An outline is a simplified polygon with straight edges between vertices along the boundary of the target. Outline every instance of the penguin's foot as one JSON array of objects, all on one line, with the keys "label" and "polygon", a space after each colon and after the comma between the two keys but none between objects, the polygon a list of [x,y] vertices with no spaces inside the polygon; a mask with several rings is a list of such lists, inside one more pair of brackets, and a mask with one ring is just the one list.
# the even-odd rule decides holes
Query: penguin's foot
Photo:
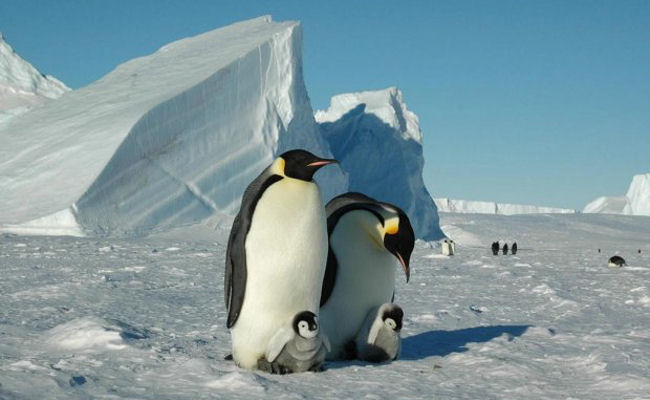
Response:
[{"label": "penguin's foot", "polygon": [[269,373],[274,374],[279,374],[281,375],[292,372],[291,370],[281,365],[276,362],[269,362],[263,358],[259,360],[257,366],[259,370]]},{"label": "penguin's foot", "polygon": [[320,363],[320,364],[315,365],[310,368],[309,369],[310,372],[321,372],[325,371],[325,368],[324,363]]},{"label": "penguin's foot", "polygon": [[350,340],[349,342],[345,344],[344,349],[344,359],[347,360],[353,360],[357,358],[358,354],[357,350],[356,343],[354,340]]}]

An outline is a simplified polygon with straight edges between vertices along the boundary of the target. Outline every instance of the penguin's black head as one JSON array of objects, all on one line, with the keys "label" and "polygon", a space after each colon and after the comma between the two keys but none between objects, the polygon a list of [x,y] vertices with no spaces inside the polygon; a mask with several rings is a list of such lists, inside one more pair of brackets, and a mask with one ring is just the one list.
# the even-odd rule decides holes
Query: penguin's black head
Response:
[{"label": "penguin's black head", "polygon": [[320,158],[309,152],[301,149],[294,149],[286,152],[279,156],[285,161],[284,170],[284,174],[289,177],[306,181],[312,181],[313,176],[317,170],[326,165],[339,162],[337,160]]},{"label": "penguin's black head", "polygon": [[316,315],[310,311],[304,311],[297,313],[293,320],[292,326],[295,332],[299,335],[306,338],[314,337],[318,332],[318,323]]},{"label": "penguin's black head", "polygon": [[[397,257],[406,275],[407,282],[409,281],[410,275],[410,266],[409,268],[410,257],[414,247],[415,239],[414,232],[407,215],[399,208],[391,205],[390,207],[396,210],[398,217],[397,224],[393,223],[389,226],[386,226],[386,230],[384,238],[384,248]],[[388,225],[389,221],[385,222]]]},{"label": "penguin's black head", "polygon": [[392,329],[399,332],[402,328],[403,316],[403,310],[399,306],[392,304],[391,307],[385,308],[381,316],[382,320],[385,322],[389,319],[393,321],[396,326]]}]

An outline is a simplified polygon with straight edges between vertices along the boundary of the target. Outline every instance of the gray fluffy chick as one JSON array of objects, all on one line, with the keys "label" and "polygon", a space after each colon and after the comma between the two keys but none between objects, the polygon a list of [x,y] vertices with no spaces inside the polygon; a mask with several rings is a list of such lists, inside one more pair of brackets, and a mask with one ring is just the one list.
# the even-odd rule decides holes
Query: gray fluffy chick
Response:
[{"label": "gray fluffy chick", "polygon": [[327,337],[320,332],[316,315],[310,311],[303,311],[296,314],[290,326],[283,327],[270,339],[265,358],[258,360],[258,369],[271,373],[280,374],[310,371],[320,371],[326,355],[330,347]]},{"label": "gray fluffy chick", "polygon": [[356,347],[357,357],[361,360],[377,363],[381,362],[394,360],[398,358],[401,348],[401,341],[400,332],[402,327],[403,311],[398,305],[390,303],[385,303],[378,307],[373,308],[369,313],[361,329],[357,335],[355,343]]}]

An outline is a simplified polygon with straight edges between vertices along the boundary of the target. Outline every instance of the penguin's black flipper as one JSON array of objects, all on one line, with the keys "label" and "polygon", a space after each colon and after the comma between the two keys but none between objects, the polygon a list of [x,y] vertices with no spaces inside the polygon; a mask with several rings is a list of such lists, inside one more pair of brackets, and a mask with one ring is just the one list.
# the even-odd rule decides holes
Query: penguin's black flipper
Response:
[{"label": "penguin's black flipper", "polygon": [[240,210],[234,220],[231,230],[227,247],[224,286],[224,293],[226,306],[228,310],[227,328],[231,328],[237,321],[244,299],[247,275],[245,241],[250,228],[255,208],[264,191],[272,184],[281,180],[282,176],[271,173],[269,166],[248,186],[243,195]]},{"label": "penguin's black flipper", "polygon": [[335,284],[336,276],[338,268],[338,263],[332,249],[328,245],[328,254],[326,266],[322,287],[320,303],[321,307],[326,303],[330,296],[333,290]]},{"label": "penguin's black flipper", "polygon": [[[329,201],[326,206],[328,237],[331,235],[340,218],[349,211],[356,209],[363,209],[373,213],[383,222],[383,217],[376,210],[376,200],[361,193],[355,192],[349,192],[340,195]],[[333,290],[337,276],[338,262],[334,253],[329,246],[325,273],[322,287],[320,304],[321,308],[328,300]]]}]

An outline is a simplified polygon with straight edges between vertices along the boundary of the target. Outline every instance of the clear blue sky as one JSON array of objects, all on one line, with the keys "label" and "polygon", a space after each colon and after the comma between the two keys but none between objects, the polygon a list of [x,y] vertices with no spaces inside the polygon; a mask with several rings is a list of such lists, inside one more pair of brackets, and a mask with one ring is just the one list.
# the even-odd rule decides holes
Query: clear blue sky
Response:
[{"label": "clear blue sky", "polygon": [[43,72],[54,75],[73,88],[87,85],[130,58],[151,53],[163,44],[255,16],[271,13],[276,20],[301,20],[304,28],[304,67],[307,87],[315,109],[326,107],[332,94],[396,86],[402,89],[408,106],[419,115],[425,142],[425,183],[435,196],[580,208],[596,196],[624,194],[634,173],[650,172],[650,1],[305,1],[139,1],[1,0],[0,5],[0,29],[14,49]]}]

